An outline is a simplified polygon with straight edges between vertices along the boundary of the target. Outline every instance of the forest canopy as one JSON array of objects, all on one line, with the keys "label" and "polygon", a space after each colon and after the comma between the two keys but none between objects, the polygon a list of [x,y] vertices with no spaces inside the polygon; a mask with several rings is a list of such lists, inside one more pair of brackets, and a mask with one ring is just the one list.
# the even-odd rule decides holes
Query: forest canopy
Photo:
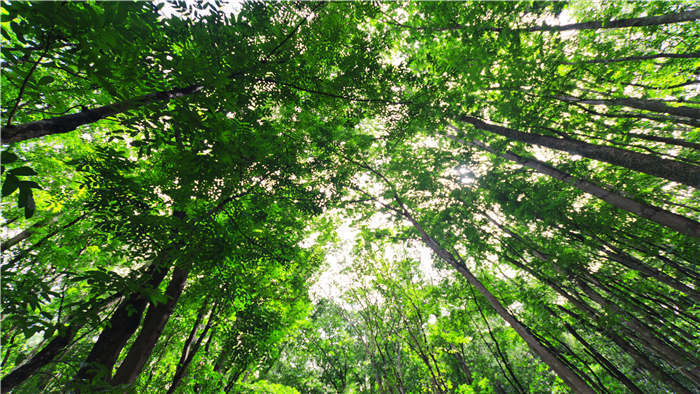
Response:
[{"label": "forest canopy", "polygon": [[3,2],[1,10],[1,265],[1,392],[330,393],[696,393],[700,388],[700,11],[693,1],[445,2],[206,1]]}]

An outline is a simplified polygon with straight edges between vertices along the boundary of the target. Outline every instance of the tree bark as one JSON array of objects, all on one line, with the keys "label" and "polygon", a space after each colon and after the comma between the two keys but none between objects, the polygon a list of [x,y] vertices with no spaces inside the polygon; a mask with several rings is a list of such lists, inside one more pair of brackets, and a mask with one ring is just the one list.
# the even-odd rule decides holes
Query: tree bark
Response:
[{"label": "tree bark", "polygon": [[84,213],[72,221],[48,234],[32,245],[28,248],[21,251],[9,262],[7,266],[10,267],[14,266],[15,264],[25,257],[32,251],[40,246],[49,239],[56,235],[61,231],[67,229],[75,224],[88,214]]},{"label": "tree bark", "polygon": [[[208,318],[207,324],[195,343],[191,347],[186,345],[183,349],[181,360],[173,377],[171,385],[166,394],[172,394],[181,382],[184,377],[188,367],[201,346],[202,343],[212,325],[214,316],[216,312],[216,305],[212,310]],[[195,325],[195,329],[198,325],[198,324]]]},{"label": "tree bark", "polygon": [[533,352],[539,356],[572,390],[578,393],[591,393],[595,392],[586,382],[558,358],[558,356],[540,342],[527,327],[505,309],[498,300],[471,272],[464,264],[445,249],[434,239],[426,233],[422,226],[416,221],[403,205],[396,194],[395,199],[400,206],[400,213],[410,222],[420,235],[424,243],[429,247],[441,258],[451,265],[474,286],[494,309],[523,339]]},{"label": "tree bark", "polygon": [[153,93],[139,97],[99,107],[91,109],[86,109],[78,113],[55,117],[18,125],[7,126],[3,128],[3,144],[15,143],[30,139],[56,134],[65,133],[74,130],[83,125],[93,123],[110,116],[116,115],[152,103],[169,101],[173,99],[194,94],[202,90],[204,86],[198,85],[191,85],[186,87]]},{"label": "tree bark", "polygon": [[576,62],[565,62],[559,63],[565,65],[594,64],[605,64],[630,61],[638,61],[655,59],[662,58],[696,58],[700,57],[700,52],[690,52],[688,53],[683,53],[679,54],[671,53],[661,53],[650,55],[642,55],[608,59],[608,58],[584,60]]},{"label": "tree bark", "polygon": [[[627,98],[599,99],[588,99],[576,97],[568,95],[558,95],[556,99],[569,103],[575,103],[595,105],[618,105],[647,111],[672,115],[694,119],[700,119],[700,109],[686,106],[670,106],[660,100],[643,99],[626,97]],[[690,123],[691,126],[700,126],[700,122],[695,121]]]},{"label": "tree bark", "polygon": [[[97,341],[76,375],[75,381],[84,384],[88,384],[97,377],[107,383],[111,377],[112,370],[119,355],[129,339],[137,329],[141,321],[141,317],[148,303],[147,299],[140,292],[132,295],[121,304],[99,336]],[[169,269],[163,266],[157,260],[149,268],[146,275],[147,280],[146,287],[157,288]]]},{"label": "tree bark", "polygon": [[590,144],[582,141],[556,138],[538,134],[521,132],[510,128],[487,123],[475,117],[463,115],[457,120],[471,124],[476,128],[497,134],[513,140],[546,147],[613,164],[691,186],[700,189],[700,167],[693,165],[656,157],[627,150],[606,146]]},{"label": "tree bark", "polygon": [[529,32],[542,31],[557,31],[580,30],[605,29],[651,26],[692,21],[700,18],[700,10],[695,9],[688,11],[663,15],[621,19],[609,21],[593,21],[554,26],[546,25],[520,29],[516,30]]},{"label": "tree bark", "polygon": [[[657,378],[677,394],[690,394],[692,393],[671,376],[652,362],[646,355],[638,350],[626,340],[604,326],[598,327],[594,326],[582,317],[560,305],[559,306],[560,309],[583,323],[590,326],[595,329],[601,329],[609,339],[629,355],[643,368]],[[595,320],[597,319],[595,315],[591,315],[591,318]]]},{"label": "tree bark", "polygon": [[[3,393],[10,391],[32,376],[42,368],[53,361],[71,342],[76,333],[81,329],[86,321],[72,321],[68,326],[63,328],[59,332],[44,348],[0,380],[0,388]],[[103,304],[98,308],[103,309],[108,307],[119,301],[120,296],[113,296],[99,303]]]},{"label": "tree bark", "polygon": [[525,158],[510,151],[499,153],[489,146],[478,140],[468,142],[450,135],[446,136],[460,143],[478,147],[498,156],[530,168],[538,172],[563,181],[616,207],[632,213],[689,236],[700,238],[700,223],[657,207],[625,197],[618,193],[603,188],[585,180],[575,178],[571,175],[533,158]]},{"label": "tree bark", "polygon": [[661,142],[667,144],[681,146],[691,148],[700,151],[700,144],[680,139],[668,137],[663,137],[643,134],[635,133],[628,133],[629,136],[635,138],[640,139],[657,142]]},{"label": "tree bark", "polygon": [[176,266],[173,271],[172,278],[166,289],[165,294],[168,298],[165,303],[157,305],[151,304],[142,325],[142,329],[116,373],[112,380],[112,384],[116,386],[121,385],[130,385],[135,382],[149,358],[168,320],[172,313],[177,302],[183,291],[189,272]]}]

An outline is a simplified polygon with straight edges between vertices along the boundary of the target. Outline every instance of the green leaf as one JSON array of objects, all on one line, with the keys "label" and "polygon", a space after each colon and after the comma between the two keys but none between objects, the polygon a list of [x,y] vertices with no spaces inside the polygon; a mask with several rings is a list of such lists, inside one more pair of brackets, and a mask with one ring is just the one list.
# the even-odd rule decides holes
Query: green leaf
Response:
[{"label": "green leaf", "polygon": [[8,174],[11,174],[17,176],[26,176],[37,175],[36,171],[31,168],[26,166],[22,166],[8,171]]},{"label": "green leaf", "polygon": [[54,81],[54,78],[51,76],[44,76],[39,80],[39,84],[42,85],[47,85]]},{"label": "green leaf", "polygon": [[8,176],[6,177],[2,187],[2,193],[1,191],[2,197],[4,197],[10,195],[18,188],[19,184],[19,180],[16,175],[8,174]]},{"label": "green leaf", "polygon": [[7,152],[3,152],[0,156],[0,161],[5,164],[13,163],[19,159],[18,156],[11,152],[5,151]]}]

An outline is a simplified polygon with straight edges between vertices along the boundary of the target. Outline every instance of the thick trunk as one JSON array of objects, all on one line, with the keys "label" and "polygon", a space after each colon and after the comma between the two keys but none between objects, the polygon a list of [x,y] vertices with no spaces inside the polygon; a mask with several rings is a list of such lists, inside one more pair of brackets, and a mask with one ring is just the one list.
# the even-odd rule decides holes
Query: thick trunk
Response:
[{"label": "thick trunk", "polygon": [[176,98],[191,95],[200,91],[203,87],[199,85],[193,85],[182,88],[178,88],[167,91],[158,92],[92,109],[86,109],[78,113],[55,117],[18,125],[3,127],[3,144],[15,143],[30,139],[56,134],[65,133],[74,130],[83,125],[93,123],[110,116],[116,115],[149,104],[159,102],[166,102]]},{"label": "thick trunk", "polygon": [[[107,383],[111,377],[113,367],[119,355],[129,339],[138,328],[143,313],[148,303],[147,299],[140,292],[132,295],[121,304],[101,333],[82,366],[76,375],[75,380],[80,383],[85,384],[97,377]],[[148,287],[156,289],[167,273],[167,268],[155,262],[146,273]]]},{"label": "thick trunk", "polygon": [[188,276],[188,272],[176,266],[173,271],[172,278],[165,292],[167,299],[165,303],[157,305],[151,304],[144,320],[141,331],[129,351],[112,380],[112,385],[130,385],[135,382],[149,358],[184,288]]},{"label": "thick trunk", "polygon": [[679,182],[700,189],[700,167],[688,164],[622,149],[606,146],[590,144],[582,141],[556,138],[532,133],[526,133],[505,127],[487,123],[477,118],[465,115],[458,118],[459,121],[470,123],[476,128],[487,131],[518,141],[559,150],[624,167],[673,181]]},{"label": "thick trunk", "polygon": [[475,140],[471,142],[466,142],[453,136],[447,135],[452,139],[461,143],[476,146],[489,152],[532,169],[538,172],[566,182],[584,192],[597,197],[616,207],[632,213],[684,234],[700,238],[700,223],[657,207],[625,197],[618,193],[603,188],[585,180],[575,178],[571,175],[533,158],[525,158],[509,151],[505,153],[499,153],[481,141]]},{"label": "thick trunk", "polygon": [[[661,100],[657,100],[633,98],[595,99],[587,99],[566,95],[555,96],[558,99],[565,102],[595,105],[617,105],[659,113],[672,115],[694,119],[700,119],[700,109],[686,106],[670,106]],[[689,122],[693,126],[700,126],[700,122]]]},{"label": "thick trunk", "polygon": [[420,235],[422,240],[440,257],[451,265],[475,287],[480,294],[485,297],[488,302],[494,309],[521,337],[525,341],[532,351],[540,357],[573,391],[581,393],[593,393],[595,392],[585,381],[560,360],[556,354],[546,347],[532,334],[528,328],[506,310],[497,299],[468,269],[463,263],[458,260],[448,251],[440,246],[438,242],[428,235],[419,223],[412,217],[405,207],[402,211],[403,216],[410,221]]},{"label": "thick trunk", "polygon": [[620,62],[633,61],[638,61],[655,59],[662,58],[696,58],[700,57],[700,52],[692,52],[688,53],[683,53],[679,54],[671,53],[662,53],[651,55],[645,55],[633,56],[618,58],[602,58],[598,59],[584,60],[576,62],[562,62],[561,64],[567,65],[590,64],[604,64]]}]

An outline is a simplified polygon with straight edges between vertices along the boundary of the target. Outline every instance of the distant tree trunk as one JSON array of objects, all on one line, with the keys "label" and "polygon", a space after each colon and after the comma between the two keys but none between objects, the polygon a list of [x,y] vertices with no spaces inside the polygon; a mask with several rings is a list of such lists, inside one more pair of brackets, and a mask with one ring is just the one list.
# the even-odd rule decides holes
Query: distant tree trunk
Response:
[{"label": "distant tree trunk", "polygon": [[478,140],[470,142],[448,135],[448,137],[458,142],[478,147],[508,160],[513,161],[541,173],[563,181],[616,207],[632,213],[684,234],[700,238],[700,223],[657,207],[625,197],[618,193],[603,188],[585,180],[575,178],[571,175],[533,158],[525,158],[512,152],[499,153],[489,146]]},{"label": "distant tree trunk", "polygon": [[460,347],[458,349],[455,345],[449,344],[453,351],[453,355],[457,361],[463,374],[465,375],[465,383],[469,385],[473,384],[473,377],[470,369],[465,360],[463,350],[463,344],[460,344]]},{"label": "distant tree trunk", "polygon": [[455,268],[472,285],[482,294],[494,309],[523,339],[534,353],[538,355],[573,391],[580,393],[591,393],[595,392],[583,379],[560,360],[558,356],[545,346],[533,335],[531,331],[505,309],[498,300],[468,269],[465,265],[440,245],[437,241],[427,234],[423,228],[403,206],[399,199],[395,196],[401,207],[401,213],[417,230],[425,244],[431,248],[436,254]]},{"label": "distant tree trunk", "polygon": [[[111,378],[112,370],[119,355],[129,339],[138,328],[144,311],[149,301],[142,294],[133,294],[121,304],[101,333],[86,359],[76,375],[75,380],[80,383],[88,383],[95,378],[99,378],[106,382]],[[147,271],[147,286],[151,288],[157,288],[169,269],[156,260]]]},{"label": "distant tree trunk", "polygon": [[[172,394],[181,382],[184,377],[188,367],[201,346],[202,343],[213,323],[217,308],[215,305],[208,317],[207,323],[197,340],[194,344],[190,343],[186,343],[184,348],[170,387],[167,394]],[[195,329],[199,325],[195,324]]]},{"label": "distant tree trunk", "polygon": [[606,146],[590,144],[582,141],[556,138],[538,134],[521,132],[510,128],[487,123],[477,118],[465,115],[458,117],[459,121],[472,124],[475,128],[491,132],[517,141],[551,148],[606,162],[666,179],[682,183],[700,189],[700,167],[693,165],[617,148]]},{"label": "distant tree trunk", "polygon": [[184,288],[189,272],[176,266],[173,270],[172,278],[166,289],[165,294],[167,297],[167,302],[157,305],[151,304],[144,320],[141,331],[129,351],[112,380],[112,384],[116,386],[121,385],[130,385],[135,382],[149,358],[166,324],[169,319],[180,296]]},{"label": "distant tree trunk", "polygon": [[38,121],[17,125],[3,127],[3,144],[15,143],[30,139],[56,134],[65,133],[74,130],[83,125],[93,123],[110,116],[116,115],[149,104],[159,102],[167,102],[173,99],[194,94],[203,89],[202,85],[191,85],[186,87],[153,93],[139,97],[91,109],[86,109],[78,113],[44,119]]},{"label": "distant tree trunk", "polygon": [[[634,346],[618,335],[604,326],[600,327],[594,326],[584,318],[560,305],[559,309],[570,315],[586,325],[590,326],[594,329],[602,329],[604,335],[629,355],[643,368],[657,378],[676,393],[681,394],[690,394],[692,393],[671,376],[652,362],[646,355],[638,350]],[[592,320],[599,320],[595,315],[591,315]]]}]

